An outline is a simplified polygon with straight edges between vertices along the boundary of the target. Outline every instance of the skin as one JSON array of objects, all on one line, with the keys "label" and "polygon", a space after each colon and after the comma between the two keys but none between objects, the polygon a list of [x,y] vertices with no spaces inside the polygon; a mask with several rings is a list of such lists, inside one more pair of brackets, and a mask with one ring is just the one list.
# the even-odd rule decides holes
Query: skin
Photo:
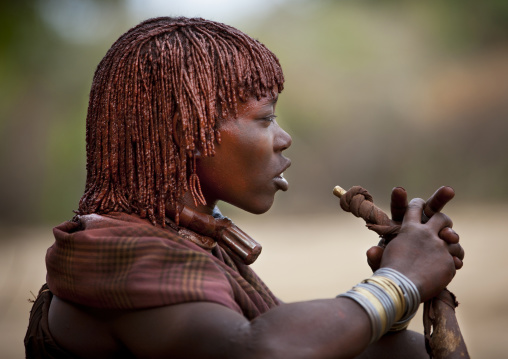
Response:
[{"label": "skin", "polygon": [[288,190],[278,177],[282,173],[290,166],[291,161],[281,153],[291,145],[292,139],[276,122],[275,109],[277,101],[277,97],[265,97],[259,101],[255,98],[251,98],[246,102],[237,104],[239,116],[234,120],[223,121],[220,128],[221,140],[220,145],[216,146],[215,157],[198,157],[197,172],[206,202],[206,206],[200,207],[199,210],[210,213],[220,199],[237,207],[252,213],[260,214],[269,210],[273,203],[275,194],[279,189]]},{"label": "skin", "polygon": [[[50,307],[49,326],[56,341],[64,348],[83,357],[103,358],[135,356],[141,358],[348,358],[357,357],[426,358],[422,336],[408,331],[386,336],[368,348],[371,333],[370,322],[366,313],[356,302],[345,297],[284,304],[270,310],[251,321],[231,310],[215,303],[197,302],[143,310],[127,311],[98,310],[77,306],[54,297]],[[271,207],[276,191],[286,188],[277,177],[291,163],[281,153],[291,145],[291,138],[273,120],[276,98],[264,98],[259,101],[253,98],[239,106],[239,116],[225,121],[220,128],[222,142],[217,145],[215,157],[198,159],[197,170],[206,204],[194,208],[208,214],[221,199],[252,213],[263,213]],[[405,199],[396,194],[393,201],[397,219],[402,220],[401,233],[385,248],[379,266],[393,268],[404,274],[415,283],[424,301],[439,293],[453,278],[456,268],[449,244],[440,238],[440,232],[452,226],[451,219],[439,212],[434,214],[426,224],[420,221],[425,202],[416,198],[405,205]],[[194,205],[188,194],[187,205]]]},{"label": "skin", "polygon": [[[455,195],[454,190],[448,186],[443,186],[438,189],[425,203],[423,211],[428,219],[435,214],[440,212],[444,207]],[[440,231],[439,237],[448,244],[449,250],[452,255],[456,269],[462,268],[465,253],[463,248],[459,245],[459,235],[454,231],[451,225]],[[392,220],[396,225],[401,223],[408,205],[407,198],[407,192],[401,187],[396,187],[392,190],[391,201],[391,208]],[[372,246],[367,252],[367,260],[370,267],[374,271],[380,267],[384,249],[379,246]]]}]

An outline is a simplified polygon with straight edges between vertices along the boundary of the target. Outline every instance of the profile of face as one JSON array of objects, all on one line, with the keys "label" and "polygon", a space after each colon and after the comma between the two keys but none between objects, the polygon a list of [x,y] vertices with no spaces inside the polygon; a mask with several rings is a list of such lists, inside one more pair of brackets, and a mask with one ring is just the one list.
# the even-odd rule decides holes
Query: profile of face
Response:
[{"label": "profile of face", "polygon": [[219,126],[221,142],[215,146],[215,156],[198,158],[196,165],[197,174],[200,180],[202,192],[209,207],[213,207],[217,201],[222,200],[242,209],[255,214],[260,214],[269,210],[273,203],[275,194],[278,190],[287,191],[288,183],[282,174],[292,162],[281,153],[291,145],[292,140],[289,134],[282,129],[276,121],[275,111],[277,97],[268,96],[258,100],[254,97],[238,104],[238,116],[223,120]]}]

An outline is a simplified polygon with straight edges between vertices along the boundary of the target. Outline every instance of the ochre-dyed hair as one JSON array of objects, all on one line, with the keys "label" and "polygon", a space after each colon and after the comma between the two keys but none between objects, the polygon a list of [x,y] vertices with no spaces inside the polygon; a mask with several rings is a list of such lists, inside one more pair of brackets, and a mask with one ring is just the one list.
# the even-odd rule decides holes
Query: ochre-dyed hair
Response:
[{"label": "ochre-dyed hair", "polygon": [[90,95],[86,126],[87,156],[87,174],[85,191],[79,203],[78,214],[119,212],[135,213],[155,224],[164,224],[166,202],[173,207],[186,191],[190,191],[196,203],[204,203],[196,170],[195,152],[199,151],[202,156],[214,156],[214,143],[220,143],[217,126],[219,120],[237,116],[237,101],[245,101],[252,96],[259,98],[282,91],[284,80],[278,58],[261,43],[238,30],[223,24],[202,19],[175,18],[163,17],[148,20],[129,30],[116,41],[99,64],[94,76]]}]

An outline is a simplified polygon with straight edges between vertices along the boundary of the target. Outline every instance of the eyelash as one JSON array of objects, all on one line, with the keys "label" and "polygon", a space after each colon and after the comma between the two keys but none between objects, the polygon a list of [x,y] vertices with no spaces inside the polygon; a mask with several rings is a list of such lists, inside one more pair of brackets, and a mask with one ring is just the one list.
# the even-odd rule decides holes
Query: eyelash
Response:
[{"label": "eyelash", "polygon": [[278,117],[275,115],[272,115],[268,116],[262,119],[266,121],[272,122]]}]

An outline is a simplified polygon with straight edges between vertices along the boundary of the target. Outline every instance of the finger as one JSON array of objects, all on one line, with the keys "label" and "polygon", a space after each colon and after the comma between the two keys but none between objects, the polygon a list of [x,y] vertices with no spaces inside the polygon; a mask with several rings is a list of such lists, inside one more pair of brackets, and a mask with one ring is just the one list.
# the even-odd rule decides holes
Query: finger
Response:
[{"label": "finger", "polygon": [[432,218],[431,217],[427,223],[431,225],[435,228],[435,226],[439,226],[439,231],[438,233],[442,231],[445,227],[450,227],[450,229],[453,225],[453,223],[450,217],[449,218],[446,214],[439,212],[435,214],[434,214]]},{"label": "finger", "polygon": [[454,263],[456,270],[461,269],[463,266],[463,261],[456,257],[453,257]]},{"label": "finger", "polygon": [[426,202],[423,213],[427,218],[431,218],[434,214],[440,212],[443,208],[455,195],[453,188],[448,186],[443,186],[438,189]]},{"label": "finger", "polygon": [[396,187],[392,190],[391,199],[391,210],[392,220],[398,222],[402,222],[404,215],[408,205],[407,197],[407,193],[405,189],[401,187]]},{"label": "finger", "polygon": [[422,210],[425,203],[422,198],[414,198],[409,202],[408,207],[406,213],[404,217],[404,221],[411,221],[420,223],[421,219]]},{"label": "finger", "polygon": [[368,250],[366,254],[367,256],[367,261],[373,272],[379,269],[384,251],[382,247],[378,246],[373,246]]},{"label": "finger", "polygon": [[457,243],[458,244],[452,244],[448,246],[448,250],[451,255],[458,258],[458,259],[463,260],[464,258],[465,252],[461,245]]},{"label": "finger", "polygon": [[439,233],[439,237],[446,242],[450,244],[454,244],[459,243],[459,236],[453,229],[449,227],[444,227]]}]

